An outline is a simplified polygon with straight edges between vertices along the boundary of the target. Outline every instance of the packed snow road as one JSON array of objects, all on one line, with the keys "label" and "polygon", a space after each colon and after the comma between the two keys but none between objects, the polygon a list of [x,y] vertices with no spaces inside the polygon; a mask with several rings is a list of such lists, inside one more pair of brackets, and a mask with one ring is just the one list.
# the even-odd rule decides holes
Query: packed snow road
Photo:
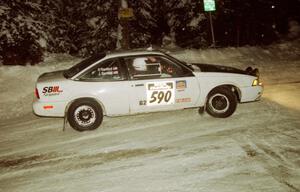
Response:
[{"label": "packed snow road", "polygon": [[[227,119],[215,119],[206,114],[202,116],[198,115],[196,109],[111,118],[105,118],[102,128],[91,132],[78,133],[69,128],[62,133],[63,120],[58,118],[39,118],[30,114],[12,121],[1,121],[0,170],[0,187],[2,191],[172,191],[298,191],[300,187],[300,140],[300,109],[299,105],[300,83],[267,86],[264,96],[260,102],[239,105],[235,114]],[[286,95],[293,100],[286,102]]]},{"label": "packed snow road", "polygon": [[[261,69],[263,79],[266,85],[262,101],[238,105],[237,111],[230,118],[222,119],[213,118],[206,114],[202,116],[198,114],[196,109],[110,118],[105,118],[101,127],[94,131],[80,133],[73,130],[69,127],[63,132],[63,118],[42,118],[34,116],[31,111],[32,92],[36,78],[40,73],[57,69],[57,65],[50,62],[49,66],[31,67],[31,72],[19,67],[4,68],[0,69],[1,94],[0,103],[0,191],[20,191],[24,192],[41,191],[45,192],[62,191],[115,191],[130,191],[137,192],[146,191],[155,192],[178,191],[197,192],[201,191],[230,192],[250,191],[273,192],[300,191],[300,66],[299,59],[291,58],[283,60],[269,60],[264,56],[260,56],[258,60],[251,61]],[[244,64],[231,57],[240,58],[245,56],[236,53],[245,49],[235,50],[226,49],[215,53],[222,62],[235,65],[244,68]],[[192,60],[200,55],[183,53],[180,58],[188,57]],[[210,56],[209,51],[199,56]],[[71,64],[64,60],[63,64]]]}]

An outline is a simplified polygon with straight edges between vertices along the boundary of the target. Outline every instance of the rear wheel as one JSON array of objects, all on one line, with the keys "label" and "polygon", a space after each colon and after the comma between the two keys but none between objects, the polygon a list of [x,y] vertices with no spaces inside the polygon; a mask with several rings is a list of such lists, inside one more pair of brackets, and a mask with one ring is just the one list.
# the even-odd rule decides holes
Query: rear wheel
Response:
[{"label": "rear wheel", "polygon": [[224,118],[228,117],[232,115],[236,109],[237,105],[237,98],[234,92],[229,89],[230,88],[224,87],[219,87],[210,92],[207,99],[206,105],[206,109],[207,113],[214,117],[223,118]]},{"label": "rear wheel", "polygon": [[68,113],[68,120],[72,128],[73,128],[78,131],[82,131],[93,130],[97,128],[101,125],[103,118],[103,112],[101,106],[95,101],[87,99],[81,99],[73,102],[69,108]]}]

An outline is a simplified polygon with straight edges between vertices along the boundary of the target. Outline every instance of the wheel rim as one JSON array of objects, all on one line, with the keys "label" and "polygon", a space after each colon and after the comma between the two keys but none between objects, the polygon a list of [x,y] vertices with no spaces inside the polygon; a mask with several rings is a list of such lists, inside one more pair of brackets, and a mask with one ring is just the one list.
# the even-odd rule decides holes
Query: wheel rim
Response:
[{"label": "wheel rim", "polygon": [[74,115],[76,123],[81,126],[86,127],[90,126],[95,123],[96,119],[96,113],[94,109],[90,106],[86,105],[81,105],[83,106],[79,106],[74,112]]},{"label": "wheel rim", "polygon": [[229,108],[229,101],[227,97],[225,95],[221,94],[217,93],[219,94],[216,94],[211,97],[210,96],[209,103],[209,107],[216,113],[222,113],[226,112]]}]

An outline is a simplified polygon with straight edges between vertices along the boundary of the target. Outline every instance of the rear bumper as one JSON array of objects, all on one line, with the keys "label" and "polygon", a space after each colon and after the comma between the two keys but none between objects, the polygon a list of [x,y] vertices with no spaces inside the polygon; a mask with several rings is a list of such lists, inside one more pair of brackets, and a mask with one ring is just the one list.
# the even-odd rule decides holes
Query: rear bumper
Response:
[{"label": "rear bumper", "polygon": [[33,112],[38,116],[56,117],[63,117],[65,116],[65,112],[66,104],[65,102],[48,102],[34,101],[33,104]]},{"label": "rear bumper", "polygon": [[263,93],[263,86],[253,86],[249,87],[245,87],[240,89],[241,93],[241,102],[248,102],[255,101],[260,99]]}]

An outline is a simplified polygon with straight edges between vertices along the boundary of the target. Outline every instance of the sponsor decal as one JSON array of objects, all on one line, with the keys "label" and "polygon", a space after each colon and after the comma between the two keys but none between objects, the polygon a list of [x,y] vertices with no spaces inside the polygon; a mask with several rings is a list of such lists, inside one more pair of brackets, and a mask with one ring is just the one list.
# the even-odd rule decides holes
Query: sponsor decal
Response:
[{"label": "sponsor decal", "polygon": [[191,98],[179,98],[181,99],[176,99],[176,103],[182,103],[191,102]]},{"label": "sponsor decal", "polygon": [[179,80],[181,81],[176,81],[176,89],[178,90],[182,90],[187,88],[187,85],[186,80]]},{"label": "sponsor decal", "polygon": [[58,86],[47,86],[49,87],[44,87],[42,92],[44,95],[45,96],[53,96],[58,95],[62,92],[64,91],[59,89],[61,88]]},{"label": "sponsor decal", "polygon": [[146,92],[147,96],[146,105],[148,106],[163,105],[167,105],[174,104],[175,102],[175,83],[172,81],[161,81],[159,82],[150,82],[146,84]]}]

